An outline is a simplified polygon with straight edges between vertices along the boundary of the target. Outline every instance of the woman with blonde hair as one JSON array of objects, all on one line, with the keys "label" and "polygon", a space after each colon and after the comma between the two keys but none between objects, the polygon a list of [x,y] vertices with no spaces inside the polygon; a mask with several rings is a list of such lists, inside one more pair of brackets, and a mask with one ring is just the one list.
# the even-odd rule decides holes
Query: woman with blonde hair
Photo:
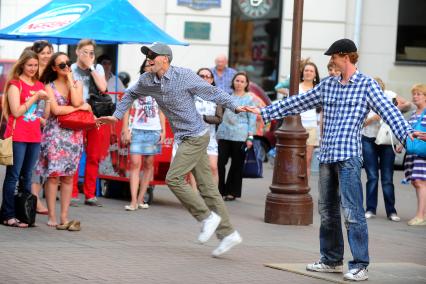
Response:
[{"label": "woman with blonde hair", "polygon": [[[415,217],[408,221],[408,225],[413,226],[417,226],[426,225],[426,158],[411,154],[406,154],[404,165],[406,179],[410,181],[416,190],[417,200],[417,209]],[[421,126],[426,127],[426,105],[426,84],[416,84],[411,88],[412,97],[412,101],[416,108],[408,122],[413,126],[417,124],[418,120],[422,117]]]},{"label": "woman with blonde hair", "polygon": [[12,136],[13,144],[13,165],[7,166],[6,173],[3,185],[3,195],[1,213],[1,217],[4,225],[23,228],[28,227],[28,224],[23,223],[15,217],[15,208],[14,197],[16,186],[20,176],[22,176],[22,189],[31,193],[31,174],[38,157],[40,149],[41,132],[40,129],[40,119],[36,114],[38,100],[44,100],[49,99],[44,89],[44,85],[38,81],[38,59],[37,54],[30,50],[25,50],[15,64],[10,73],[7,80],[2,103],[3,107],[3,115],[8,121],[4,137]]}]

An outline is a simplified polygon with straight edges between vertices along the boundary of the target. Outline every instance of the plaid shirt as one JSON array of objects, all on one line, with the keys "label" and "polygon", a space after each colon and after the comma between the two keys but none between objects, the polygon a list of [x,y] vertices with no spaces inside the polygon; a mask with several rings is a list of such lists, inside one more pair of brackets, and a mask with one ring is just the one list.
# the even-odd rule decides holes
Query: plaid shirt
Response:
[{"label": "plaid shirt", "polygon": [[125,90],[125,94],[122,99],[117,105],[115,113],[112,115],[121,120],[126,111],[130,108],[134,100],[141,96],[152,96],[156,101],[160,108],[167,117],[170,123],[175,136],[175,139],[178,143],[185,137],[203,136],[208,130],[208,129],[201,116],[197,111],[194,100],[194,96],[196,95],[207,101],[212,101],[234,111],[238,106],[233,96],[230,96],[218,88],[209,84],[189,69],[172,66],[170,66],[164,76],[159,78],[153,73],[146,73],[141,75],[137,83],[131,87]]},{"label": "plaid shirt", "polygon": [[233,76],[238,72],[234,69],[229,67],[225,67],[224,72],[223,70],[222,76],[219,76],[215,67],[214,66],[211,70],[213,74],[216,86],[223,90],[229,94],[230,94],[234,93],[231,87],[232,83]]},{"label": "plaid shirt", "polygon": [[389,124],[393,132],[400,141],[404,141],[408,134],[413,132],[412,128],[407,122],[397,108],[388,100],[375,80],[357,71],[351,77],[348,84],[342,85],[339,77],[328,77],[306,93],[290,97],[268,106],[261,110],[261,115],[265,122],[291,115],[295,115],[302,112],[319,106],[323,106],[323,115],[324,131],[320,149],[320,162],[325,163],[330,163],[347,160],[352,157],[362,157],[360,131],[368,113],[371,109],[382,117],[387,124]]}]

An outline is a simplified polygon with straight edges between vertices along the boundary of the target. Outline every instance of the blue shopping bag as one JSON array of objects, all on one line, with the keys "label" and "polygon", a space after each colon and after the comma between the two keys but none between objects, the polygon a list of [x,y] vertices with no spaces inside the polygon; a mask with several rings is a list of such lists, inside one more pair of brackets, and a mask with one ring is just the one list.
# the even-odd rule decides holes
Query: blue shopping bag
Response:
[{"label": "blue shopping bag", "polygon": [[[412,141],[410,137],[406,137],[406,153],[409,154],[413,154],[422,157],[426,157],[426,142],[416,138]],[[421,115],[415,125],[413,125],[413,129],[419,131],[425,132],[426,128],[421,125],[422,120],[426,113],[426,109]]]},{"label": "blue shopping bag", "polygon": [[259,140],[253,140],[253,145],[250,149],[246,149],[246,155],[243,167],[243,178],[262,178],[263,176],[263,162],[261,156],[260,150],[261,144]]}]

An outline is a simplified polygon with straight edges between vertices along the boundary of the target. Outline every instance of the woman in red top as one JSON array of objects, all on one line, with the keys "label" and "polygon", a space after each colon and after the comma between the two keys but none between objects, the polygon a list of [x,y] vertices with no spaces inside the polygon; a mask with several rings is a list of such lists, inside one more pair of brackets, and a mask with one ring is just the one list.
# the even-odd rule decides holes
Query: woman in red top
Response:
[{"label": "woman in red top", "polygon": [[46,103],[50,103],[47,94],[44,89],[44,85],[38,81],[38,59],[37,54],[29,50],[25,50],[15,64],[10,73],[6,85],[6,91],[3,97],[3,116],[9,120],[6,128],[5,137],[13,136],[13,166],[7,166],[6,173],[3,185],[3,194],[1,214],[4,225],[18,227],[28,227],[28,224],[22,223],[15,217],[15,210],[14,195],[17,183],[20,175],[22,176],[23,191],[31,192],[31,174],[39,155],[41,135],[40,126],[40,118],[36,115],[38,100],[46,100]]}]

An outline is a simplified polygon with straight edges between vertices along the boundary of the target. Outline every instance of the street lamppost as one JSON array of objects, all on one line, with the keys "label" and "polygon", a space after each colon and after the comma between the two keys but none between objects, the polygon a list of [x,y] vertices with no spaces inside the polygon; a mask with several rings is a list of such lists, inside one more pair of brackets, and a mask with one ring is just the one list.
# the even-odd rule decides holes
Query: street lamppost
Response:
[{"label": "street lamppost", "polygon": [[[308,137],[306,130],[302,127],[300,115],[285,117],[282,126],[277,130],[275,134],[277,138],[276,149],[276,156],[274,166],[273,179],[270,188],[271,192],[267,194],[265,209],[265,222],[269,223],[287,225],[307,225],[312,224],[313,218],[313,204],[307,177],[306,150],[306,141]],[[290,84],[289,94],[293,95],[298,95],[299,77],[299,72],[303,15],[303,0],[294,0],[291,61]]]}]

